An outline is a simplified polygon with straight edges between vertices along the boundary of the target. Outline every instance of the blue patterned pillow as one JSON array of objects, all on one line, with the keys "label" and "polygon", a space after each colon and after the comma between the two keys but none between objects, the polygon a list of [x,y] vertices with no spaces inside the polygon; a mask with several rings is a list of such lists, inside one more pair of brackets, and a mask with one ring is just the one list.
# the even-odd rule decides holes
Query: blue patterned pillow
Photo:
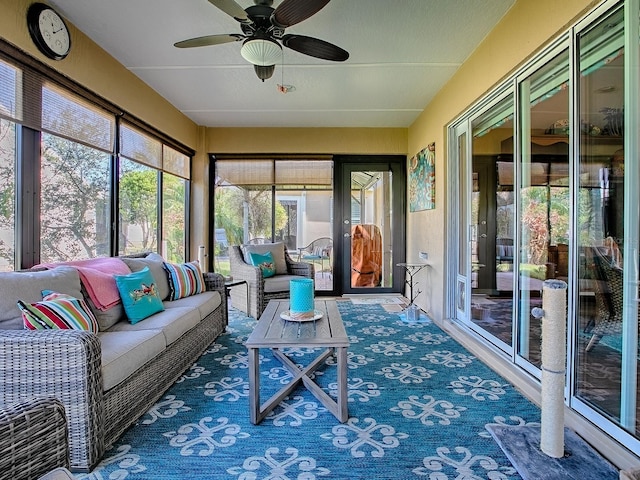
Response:
[{"label": "blue patterned pillow", "polygon": [[266,278],[274,276],[276,272],[276,269],[272,253],[268,252],[262,254],[251,252],[249,254],[251,259],[252,265],[259,267],[262,271],[264,279]]},{"label": "blue patterned pillow", "polygon": [[164,309],[155,281],[148,267],[146,267],[141,270],[127,275],[114,275],[115,280],[121,297],[125,312],[130,323],[134,324]]}]

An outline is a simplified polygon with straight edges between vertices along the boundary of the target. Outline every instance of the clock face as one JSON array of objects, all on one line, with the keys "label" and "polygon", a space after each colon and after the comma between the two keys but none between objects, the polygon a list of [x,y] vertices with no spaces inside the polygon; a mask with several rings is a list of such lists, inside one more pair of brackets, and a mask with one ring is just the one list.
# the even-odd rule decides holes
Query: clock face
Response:
[{"label": "clock face", "polygon": [[40,13],[39,20],[39,25],[42,36],[45,42],[56,54],[61,56],[66,54],[68,52],[70,44],[70,39],[68,31],[63,21],[57,13],[52,10],[44,10]]},{"label": "clock face", "polygon": [[28,12],[28,21],[29,31],[36,45],[42,53],[55,60],[61,60],[69,53],[71,41],[68,29],[62,18],[52,9],[45,4],[37,3],[31,6]]}]

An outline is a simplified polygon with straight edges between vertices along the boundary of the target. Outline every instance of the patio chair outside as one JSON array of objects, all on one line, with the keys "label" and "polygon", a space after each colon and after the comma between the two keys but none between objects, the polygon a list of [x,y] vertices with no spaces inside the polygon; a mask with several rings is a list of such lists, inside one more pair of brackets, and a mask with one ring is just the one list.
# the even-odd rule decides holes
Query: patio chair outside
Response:
[{"label": "patio chair outside", "polygon": [[[306,246],[298,248],[298,261],[307,262],[311,262],[320,261],[321,267],[321,275],[328,271],[330,275],[332,271],[332,256],[333,242],[331,237],[321,237],[316,239]],[[325,260],[328,264],[328,269],[325,271]]]}]

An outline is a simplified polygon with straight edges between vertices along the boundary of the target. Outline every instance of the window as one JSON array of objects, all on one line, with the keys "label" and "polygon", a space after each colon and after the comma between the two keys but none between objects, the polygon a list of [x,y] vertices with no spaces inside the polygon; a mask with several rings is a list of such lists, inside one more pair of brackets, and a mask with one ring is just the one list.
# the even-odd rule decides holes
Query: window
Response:
[{"label": "window", "polygon": [[16,157],[15,138],[16,126],[13,122],[0,118],[0,271],[9,271],[14,269],[15,261],[15,170]]},{"label": "window", "polygon": [[0,271],[27,268],[37,263],[63,261],[144,251],[158,251],[171,261],[180,262],[188,258],[188,225],[190,174],[190,151],[58,73],[34,62],[30,57],[0,40]]},{"label": "window", "polygon": [[[283,242],[293,260],[298,260],[301,248],[305,247],[318,238],[332,236],[333,216],[333,160],[319,158],[296,158],[288,159],[256,158],[226,159],[215,160],[215,221],[216,240],[214,254],[215,270],[226,275],[230,274],[227,250],[228,245],[238,245],[250,242],[258,243],[276,241]],[[316,290],[333,290],[331,260],[316,264]]]},{"label": "window", "polygon": [[111,194],[110,189],[110,165],[115,119],[110,115],[65,92],[47,85],[42,88],[42,126],[40,180],[41,189],[40,212],[40,258],[42,262],[68,261],[109,255]]}]

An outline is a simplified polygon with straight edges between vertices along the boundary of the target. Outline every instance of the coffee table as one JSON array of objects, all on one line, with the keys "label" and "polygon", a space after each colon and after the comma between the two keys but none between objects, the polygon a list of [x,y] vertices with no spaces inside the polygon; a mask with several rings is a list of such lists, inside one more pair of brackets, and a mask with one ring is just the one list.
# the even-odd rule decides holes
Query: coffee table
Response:
[{"label": "coffee table", "polygon": [[[280,314],[289,310],[289,300],[271,300],[261,316],[255,328],[245,343],[248,350],[249,370],[249,397],[251,422],[256,425],[302,382],[305,387],[341,422],[348,420],[347,395],[347,350],[349,342],[336,302],[332,300],[315,300],[315,309],[323,313],[322,317],[316,320],[301,322],[283,320]],[[263,404],[260,401],[260,381],[259,348],[270,348],[273,354],[293,376],[292,380]],[[310,374],[323,364],[330,355],[336,355],[337,371],[337,401],[332,398],[310,378]],[[307,367],[299,368],[281,349],[319,347],[324,349]]]}]

